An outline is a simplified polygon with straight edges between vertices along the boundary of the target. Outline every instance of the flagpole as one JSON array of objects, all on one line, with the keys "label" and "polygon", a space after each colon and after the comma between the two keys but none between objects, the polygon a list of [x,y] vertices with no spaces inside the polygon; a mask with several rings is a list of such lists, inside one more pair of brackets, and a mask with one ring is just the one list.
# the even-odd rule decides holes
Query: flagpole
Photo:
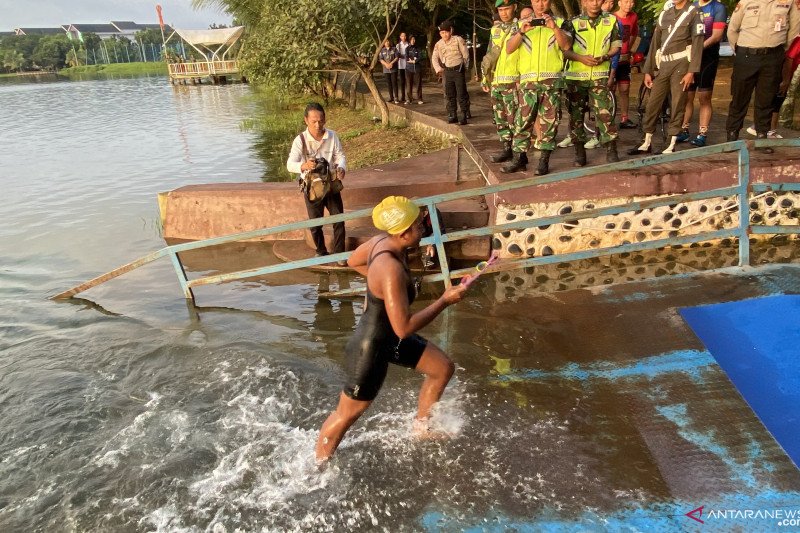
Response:
[{"label": "flagpole", "polygon": [[162,38],[162,61],[167,62],[166,57],[166,43],[164,31],[164,23],[162,13],[162,8],[158,3],[156,6]]}]

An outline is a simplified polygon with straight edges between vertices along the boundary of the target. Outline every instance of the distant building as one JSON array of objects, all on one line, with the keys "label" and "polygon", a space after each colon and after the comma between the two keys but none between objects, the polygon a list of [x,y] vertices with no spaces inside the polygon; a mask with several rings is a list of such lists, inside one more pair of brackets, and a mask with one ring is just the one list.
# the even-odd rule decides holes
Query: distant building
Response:
[{"label": "distant building", "polygon": [[[74,39],[78,41],[82,41],[82,35],[86,33],[94,33],[104,40],[113,37],[124,37],[130,40],[134,40],[135,34],[141,31],[152,29],[160,31],[160,24],[142,24],[131,21],[113,21],[108,24],[64,24],[59,27],[49,28],[17,28],[12,32],[0,32],[0,36],[17,35],[17,36],[28,35],[61,35],[66,34],[70,39]],[[165,35],[170,35],[174,30],[169,26],[165,24],[164,29]]]},{"label": "distant building", "polygon": [[64,30],[60,27],[53,28],[19,28],[15,29],[15,34],[19,36],[26,35],[56,35],[63,34]]}]

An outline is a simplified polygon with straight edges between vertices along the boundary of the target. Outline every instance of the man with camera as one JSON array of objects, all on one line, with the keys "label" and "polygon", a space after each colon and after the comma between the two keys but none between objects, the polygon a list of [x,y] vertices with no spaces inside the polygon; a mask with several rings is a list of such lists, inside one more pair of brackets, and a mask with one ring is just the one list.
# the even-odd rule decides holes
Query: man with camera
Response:
[{"label": "man with camera", "polygon": [[527,151],[530,145],[531,131],[534,121],[538,121],[542,136],[539,144],[540,156],[535,175],[543,175],[549,173],[549,158],[554,149],[562,84],[561,76],[564,60],[563,51],[570,49],[572,42],[570,35],[561,29],[565,21],[550,12],[550,0],[532,0],[533,15],[518,22],[519,30],[507,42],[508,53],[518,52],[518,68],[521,91],[521,103],[517,111],[514,133],[513,160],[500,170],[505,173],[525,170],[527,165]]},{"label": "man with camera", "polygon": [[[334,131],[325,128],[326,115],[323,107],[317,103],[311,103],[306,106],[304,120],[307,128],[294,139],[286,165],[288,172],[300,175],[301,184],[309,182],[305,178],[310,174],[318,174],[321,181],[343,180],[346,172],[346,159],[339,138]],[[330,216],[343,213],[343,203],[340,192],[331,190],[320,199],[309,198],[309,190],[304,190],[304,197],[308,215],[310,219],[323,217],[326,208]],[[345,226],[343,222],[334,223],[333,253],[345,252]],[[318,226],[310,229],[315,246],[317,257],[327,255],[322,227]],[[342,260],[336,263],[340,266],[346,266],[346,261]]]}]

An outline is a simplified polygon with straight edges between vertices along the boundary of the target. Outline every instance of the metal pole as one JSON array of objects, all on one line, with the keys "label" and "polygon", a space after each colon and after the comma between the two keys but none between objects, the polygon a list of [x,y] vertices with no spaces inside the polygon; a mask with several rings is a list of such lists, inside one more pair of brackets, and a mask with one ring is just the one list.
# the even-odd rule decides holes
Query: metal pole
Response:
[{"label": "metal pole", "polygon": [[749,174],[750,168],[749,155],[749,151],[746,145],[743,141],[738,141],[742,144],[738,154],[738,165],[739,215],[740,219],[739,226],[739,266],[750,266],[750,261],[749,236],[750,232],[749,185]]},{"label": "metal pole", "polygon": [[477,56],[477,35],[476,12],[476,0],[472,0],[473,21],[472,46],[473,58],[473,62],[474,80],[476,81],[480,78],[478,77]]}]

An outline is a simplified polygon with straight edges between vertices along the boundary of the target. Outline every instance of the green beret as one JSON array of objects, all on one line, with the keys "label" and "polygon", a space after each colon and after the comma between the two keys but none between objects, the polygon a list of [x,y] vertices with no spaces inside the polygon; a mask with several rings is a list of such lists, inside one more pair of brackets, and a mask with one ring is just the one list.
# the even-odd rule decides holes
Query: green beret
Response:
[{"label": "green beret", "polygon": [[496,0],[495,7],[501,7],[514,5],[518,2],[515,0]]}]

